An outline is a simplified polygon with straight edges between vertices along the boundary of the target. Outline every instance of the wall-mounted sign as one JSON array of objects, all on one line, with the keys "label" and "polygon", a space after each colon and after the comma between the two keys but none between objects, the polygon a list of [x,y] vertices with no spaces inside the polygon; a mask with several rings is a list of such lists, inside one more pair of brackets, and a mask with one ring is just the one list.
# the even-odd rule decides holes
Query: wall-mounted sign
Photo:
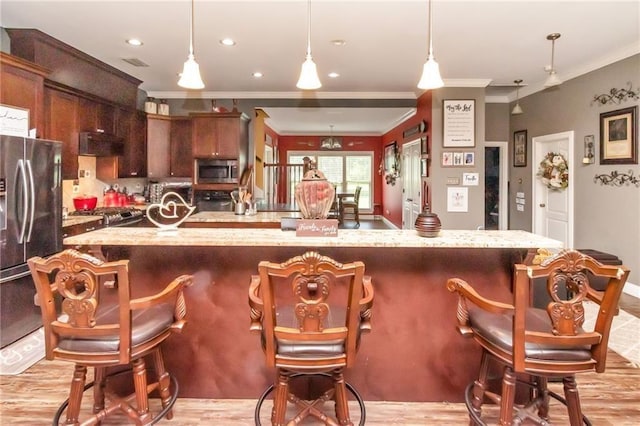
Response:
[{"label": "wall-mounted sign", "polygon": [[29,136],[29,110],[0,104],[0,134],[5,135],[27,137]]},{"label": "wall-mounted sign", "polygon": [[443,147],[475,147],[475,100],[443,100]]}]

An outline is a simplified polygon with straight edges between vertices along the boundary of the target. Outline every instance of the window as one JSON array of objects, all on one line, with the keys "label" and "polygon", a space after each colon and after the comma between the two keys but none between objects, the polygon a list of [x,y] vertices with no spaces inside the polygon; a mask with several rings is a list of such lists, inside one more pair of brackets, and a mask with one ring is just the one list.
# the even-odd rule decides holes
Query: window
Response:
[{"label": "window", "polygon": [[[303,158],[308,157],[317,163],[319,170],[323,172],[327,179],[336,186],[338,192],[354,192],[357,185],[362,188],[360,193],[359,206],[362,211],[373,210],[373,152],[332,152],[330,153],[322,151],[314,152],[306,151],[304,152],[289,152],[288,157],[288,163],[303,163]],[[293,188],[297,182],[289,182],[289,188]]]}]

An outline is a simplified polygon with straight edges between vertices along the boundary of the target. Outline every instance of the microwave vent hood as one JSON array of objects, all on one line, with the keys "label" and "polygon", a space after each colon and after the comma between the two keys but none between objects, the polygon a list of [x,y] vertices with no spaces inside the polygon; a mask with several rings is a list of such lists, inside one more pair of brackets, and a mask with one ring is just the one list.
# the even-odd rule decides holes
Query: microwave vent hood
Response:
[{"label": "microwave vent hood", "polygon": [[115,135],[101,132],[80,132],[79,139],[79,150],[78,155],[85,156],[119,156],[124,155],[124,139]]}]

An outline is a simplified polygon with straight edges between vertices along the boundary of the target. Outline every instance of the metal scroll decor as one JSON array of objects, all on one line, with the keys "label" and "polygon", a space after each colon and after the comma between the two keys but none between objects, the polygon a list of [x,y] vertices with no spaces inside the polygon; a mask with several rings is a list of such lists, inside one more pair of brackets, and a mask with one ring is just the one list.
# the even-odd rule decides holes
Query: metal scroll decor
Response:
[{"label": "metal scroll decor", "polygon": [[631,82],[627,83],[628,88],[621,88],[623,89],[614,88],[610,89],[609,93],[602,94],[594,96],[592,103],[597,103],[602,105],[611,104],[619,104],[624,101],[629,100],[636,100],[640,99],[640,89],[637,90],[633,90]]},{"label": "metal scroll decor", "polygon": [[608,174],[602,174],[594,176],[594,182],[599,182],[601,185],[616,186],[620,187],[621,186],[635,185],[636,187],[640,187],[640,177],[634,175],[632,169],[627,173],[619,173],[615,170]]}]

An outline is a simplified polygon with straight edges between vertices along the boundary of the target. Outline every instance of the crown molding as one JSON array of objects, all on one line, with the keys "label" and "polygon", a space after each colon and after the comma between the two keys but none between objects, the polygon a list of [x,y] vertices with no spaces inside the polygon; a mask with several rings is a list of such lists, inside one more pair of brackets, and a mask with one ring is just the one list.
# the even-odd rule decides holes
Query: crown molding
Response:
[{"label": "crown molding", "polygon": [[147,91],[147,96],[159,99],[417,99],[416,93],[412,92],[324,92],[320,91],[308,92],[296,91],[298,92],[230,92],[200,91],[196,92],[192,91]]}]

